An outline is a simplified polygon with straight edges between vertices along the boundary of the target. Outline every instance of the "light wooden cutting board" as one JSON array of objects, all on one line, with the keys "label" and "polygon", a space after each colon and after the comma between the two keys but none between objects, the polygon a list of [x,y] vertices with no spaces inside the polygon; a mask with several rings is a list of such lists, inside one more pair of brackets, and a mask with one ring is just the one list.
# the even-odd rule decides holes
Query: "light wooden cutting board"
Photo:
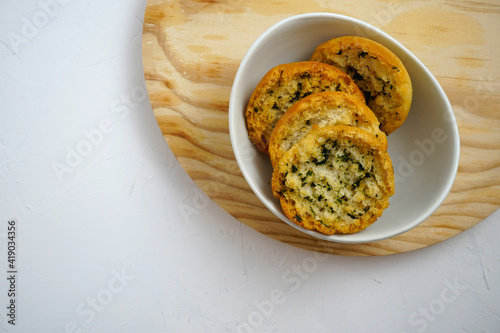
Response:
[{"label": "light wooden cutting board", "polygon": [[[271,1],[249,0],[209,0],[203,1],[149,0],[146,8],[143,35],[143,62],[147,88],[156,119],[168,144],[187,173],[206,194],[225,210],[241,222],[276,240],[306,249],[340,255],[382,255],[406,252],[425,247],[447,239],[477,224],[500,206],[500,63],[500,1],[333,1],[323,0],[311,1],[293,0]],[[307,12],[331,12],[355,17],[380,28],[396,39],[417,56],[436,77],[449,97],[458,122],[461,142],[460,164],[454,186],[445,201],[435,213],[415,229],[391,239],[367,244],[342,244],[319,240],[299,232],[274,216],[256,197],[240,173],[231,146],[228,128],[228,105],[232,83],[241,59],[258,36],[271,26],[286,17]]]}]

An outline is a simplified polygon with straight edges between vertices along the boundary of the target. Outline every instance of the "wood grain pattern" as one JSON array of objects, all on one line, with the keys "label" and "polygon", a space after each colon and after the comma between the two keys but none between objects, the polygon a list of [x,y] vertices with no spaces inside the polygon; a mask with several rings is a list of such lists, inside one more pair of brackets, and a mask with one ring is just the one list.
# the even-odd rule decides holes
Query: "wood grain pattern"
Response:
[{"label": "wood grain pattern", "polygon": [[[340,255],[384,255],[411,251],[438,243],[472,227],[500,207],[500,70],[497,57],[500,53],[500,4],[496,1],[372,1],[364,0],[354,3],[346,1],[308,1],[290,0],[278,1],[238,0],[149,0],[146,8],[143,35],[143,63],[148,92],[157,121],[167,142],[185,170],[201,189],[220,206],[241,222],[270,237],[301,248]],[[255,196],[240,173],[232,151],[228,128],[228,105],[232,82],[240,62],[248,48],[259,35],[275,23],[292,15],[317,11],[339,13],[361,19],[380,28],[397,39],[419,58],[437,78],[451,101],[458,122],[461,140],[461,152],[459,170],[451,192],[439,209],[417,228],[394,238],[373,243],[349,245],[322,241],[301,233],[275,217]]]}]

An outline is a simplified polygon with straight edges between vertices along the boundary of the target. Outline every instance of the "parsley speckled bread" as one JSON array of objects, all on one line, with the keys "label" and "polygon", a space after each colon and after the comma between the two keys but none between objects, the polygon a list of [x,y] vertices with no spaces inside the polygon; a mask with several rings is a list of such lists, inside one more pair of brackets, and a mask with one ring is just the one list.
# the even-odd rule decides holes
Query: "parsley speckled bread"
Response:
[{"label": "parsley speckled bread", "polygon": [[377,137],[384,149],[387,149],[387,137],[379,128],[380,124],[373,112],[363,103],[349,94],[341,92],[335,92],[330,91],[311,94],[292,105],[287,111],[279,120],[272,133],[269,146],[269,153],[273,167],[284,153],[288,150],[311,130],[327,126],[342,125],[356,126],[365,130]]},{"label": "parsley speckled bread", "polygon": [[365,95],[366,103],[378,118],[382,129],[387,135],[391,133],[403,124],[409,112],[412,99],[412,84],[408,73],[400,59],[386,47],[374,41],[362,37],[346,36],[333,39],[322,44],[317,47],[310,60],[322,62],[338,67],[352,77],[355,82]]},{"label": "parsley speckled bread", "polygon": [[364,103],[364,97],[362,93],[350,77],[339,69],[324,63],[307,61],[279,65],[271,69],[259,82],[250,98],[245,114],[250,141],[262,152],[269,156],[268,148],[270,136],[279,118],[287,111],[290,106],[299,100],[315,92],[328,91],[340,91],[352,94]]},{"label": "parsley speckled bread", "polygon": [[274,169],[272,177],[272,185],[273,195],[279,199],[284,212],[291,221],[305,228],[326,234],[353,233],[364,229],[377,220],[389,205],[389,197],[394,194],[394,176],[391,160],[385,149],[377,139],[366,131],[357,127],[340,125],[323,127],[311,132],[297,143],[281,157]]}]

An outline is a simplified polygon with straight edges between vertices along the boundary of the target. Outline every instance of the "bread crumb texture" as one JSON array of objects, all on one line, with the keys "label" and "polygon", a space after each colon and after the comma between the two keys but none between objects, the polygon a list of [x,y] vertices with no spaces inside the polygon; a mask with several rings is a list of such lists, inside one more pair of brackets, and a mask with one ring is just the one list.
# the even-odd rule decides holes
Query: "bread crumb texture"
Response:
[{"label": "bread crumb texture", "polygon": [[280,118],[273,131],[270,139],[269,152],[273,167],[283,154],[310,131],[326,126],[343,125],[355,126],[363,129],[369,132],[379,140],[384,149],[387,149],[387,138],[384,132],[379,129],[380,124],[373,112],[362,102],[348,93],[327,91],[312,94],[300,100],[290,107],[286,113]]},{"label": "bread crumb texture", "polygon": [[392,52],[384,46],[367,38],[352,36],[346,36],[332,39],[318,46],[309,60],[326,63],[334,66],[349,74],[354,81],[363,92],[367,105],[375,114],[381,124],[381,129],[387,134],[391,133],[402,125],[408,115],[412,99],[412,85],[408,72],[399,58]]},{"label": "bread crumb texture", "polygon": [[309,61],[299,62],[279,65],[271,69],[259,82],[250,98],[245,114],[249,138],[254,145],[262,152],[269,155],[268,149],[270,137],[277,122],[290,106],[301,99],[313,93],[324,91],[341,91],[351,94],[364,103],[364,96],[351,77],[338,68],[324,63]]},{"label": "bread crumb texture", "polygon": [[376,221],[389,205],[389,197],[394,194],[394,178],[391,160],[385,149],[375,137],[366,131],[356,127],[339,125],[341,126],[327,126],[311,132],[303,138],[282,156],[275,167],[272,178],[273,195],[279,199],[284,212],[290,220],[305,228],[327,234],[345,234],[357,232],[364,229]]}]

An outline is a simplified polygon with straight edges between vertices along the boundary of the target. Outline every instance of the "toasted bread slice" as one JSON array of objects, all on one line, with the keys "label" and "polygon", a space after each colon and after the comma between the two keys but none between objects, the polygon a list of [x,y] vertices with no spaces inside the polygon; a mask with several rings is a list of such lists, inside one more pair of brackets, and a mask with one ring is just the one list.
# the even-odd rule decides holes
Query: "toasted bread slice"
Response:
[{"label": "toasted bread slice", "polygon": [[375,137],[366,131],[356,127],[339,125],[341,126],[328,126],[312,131],[285,153],[277,163],[272,176],[272,185],[273,195],[279,199],[284,212],[290,220],[307,229],[316,230],[325,234],[344,234],[357,232],[364,229],[376,221],[389,205],[389,197],[394,194],[394,176],[391,160],[385,149]]},{"label": "toasted bread slice", "polygon": [[287,111],[279,120],[272,133],[269,146],[269,153],[273,167],[284,153],[288,150],[311,130],[327,126],[341,125],[356,126],[367,131],[376,137],[380,142],[383,148],[387,150],[387,137],[379,128],[380,124],[373,112],[363,103],[349,94],[341,92],[333,92],[330,91],[311,94],[292,105]]},{"label": "toasted bread slice", "polygon": [[364,98],[362,93],[350,77],[339,69],[324,63],[306,61],[279,65],[273,68],[261,79],[250,98],[245,114],[250,141],[262,152],[269,156],[268,148],[270,136],[278,120],[288,109],[292,105],[299,100],[313,93],[323,91],[341,91],[355,95],[359,100],[364,102]]},{"label": "toasted bread slice", "polygon": [[382,129],[388,135],[401,126],[407,117],[410,109],[412,98],[412,85],[408,72],[399,58],[392,52],[384,46],[367,38],[351,36],[346,36],[333,39],[322,44],[317,47],[310,60],[322,62],[335,66],[350,75],[364,94],[366,103],[378,118]]}]

